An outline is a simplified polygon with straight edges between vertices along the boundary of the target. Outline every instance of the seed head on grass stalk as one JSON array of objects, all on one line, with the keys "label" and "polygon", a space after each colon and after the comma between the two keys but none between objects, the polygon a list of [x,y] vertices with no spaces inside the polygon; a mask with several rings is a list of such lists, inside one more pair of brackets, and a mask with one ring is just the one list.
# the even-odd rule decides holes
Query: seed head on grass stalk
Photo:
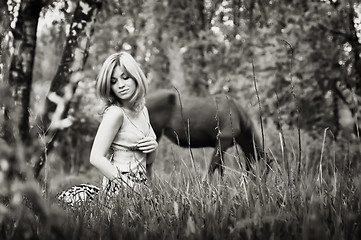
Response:
[{"label": "seed head on grass stalk", "polygon": [[[259,109],[259,115],[261,128],[262,142],[262,154],[264,159],[258,159],[258,155],[256,153],[256,144],[253,136],[253,147],[255,152],[254,155],[256,157],[254,166],[256,175],[256,180],[261,198],[260,199],[263,204],[267,196],[267,192],[264,189],[267,176],[268,175],[264,176],[261,173],[261,166],[260,162],[263,161],[267,162],[267,156],[265,153],[265,140],[263,123],[262,114],[262,110],[261,103],[259,95],[256,81],[255,70],[253,59],[252,60],[252,66],[253,80],[254,86],[256,93]],[[266,164],[266,168],[268,168],[268,164]],[[268,169],[267,172],[268,174]]]},{"label": "seed head on grass stalk", "polygon": [[[233,145],[235,146],[236,152],[237,163],[239,167],[239,169],[246,169],[242,167],[244,166],[243,165],[241,161],[240,154],[235,138],[235,134],[233,126],[232,115],[230,101],[229,97],[227,95],[227,100],[229,104],[229,117],[231,126],[232,136]],[[237,172],[240,174],[242,181],[242,183],[245,183],[246,179],[245,180],[246,176],[247,175],[242,172]],[[253,155],[257,157],[259,155],[256,153],[256,149],[254,141],[253,140],[253,145],[255,151]],[[217,122],[218,130],[219,132],[219,120],[217,117]],[[228,168],[227,167],[223,165],[223,158],[221,159],[222,163],[222,167],[224,168]],[[246,193],[245,197],[246,195],[247,204],[248,202],[248,198]],[[218,104],[217,106],[217,114],[218,112]],[[228,170],[232,170],[233,172],[233,168]],[[251,174],[253,174],[253,171],[251,171]],[[247,161],[247,159],[244,160]],[[257,163],[257,159],[254,160],[256,160]],[[221,156],[223,156],[222,154]]]},{"label": "seed head on grass stalk", "polygon": [[290,70],[290,84],[291,82],[290,90],[296,107],[297,119],[298,142],[299,145],[297,163],[298,161],[297,174],[297,179],[299,179],[299,177],[301,169],[302,146],[301,141],[301,137],[300,120],[300,116],[298,100],[295,93],[295,90],[293,82],[293,64],[294,54],[294,50],[292,46],[288,41],[281,39],[282,43],[283,42],[289,47],[290,51],[289,72]]},{"label": "seed head on grass stalk", "polygon": [[[193,169],[196,171],[197,171],[195,163],[195,161],[192,149],[191,148],[191,142],[190,123],[188,118],[187,121],[187,126],[184,125],[184,129],[186,137],[187,137],[188,143],[188,147],[192,164]],[[178,89],[174,87],[177,93],[180,105],[181,115],[183,122],[184,124],[185,122],[183,111],[183,107],[179,90]],[[197,182],[199,187],[201,181],[200,180],[198,176],[196,176],[195,179]]]},{"label": "seed head on grass stalk", "polygon": [[257,86],[255,72],[254,63],[252,58],[252,66],[253,80],[254,86],[256,93],[259,109],[259,115],[261,128],[262,140],[262,151],[264,154],[265,150],[265,143],[264,130],[262,116],[262,111],[260,99]]}]

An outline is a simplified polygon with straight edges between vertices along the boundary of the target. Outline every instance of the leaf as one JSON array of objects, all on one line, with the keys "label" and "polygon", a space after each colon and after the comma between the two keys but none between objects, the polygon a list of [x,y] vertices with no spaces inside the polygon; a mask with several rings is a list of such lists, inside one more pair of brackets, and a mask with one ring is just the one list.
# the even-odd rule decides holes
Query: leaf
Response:
[{"label": "leaf", "polygon": [[83,13],[86,15],[88,15],[89,11],[90,13],[91,8],[90,6],[82,1],[79,2],[81,3],[79,3]]},{"label": "leaf", "polygon": [[174,211],[177,218],[179,218],[179,206],[177,202],[175,200],[173,205],[174,207]]}]

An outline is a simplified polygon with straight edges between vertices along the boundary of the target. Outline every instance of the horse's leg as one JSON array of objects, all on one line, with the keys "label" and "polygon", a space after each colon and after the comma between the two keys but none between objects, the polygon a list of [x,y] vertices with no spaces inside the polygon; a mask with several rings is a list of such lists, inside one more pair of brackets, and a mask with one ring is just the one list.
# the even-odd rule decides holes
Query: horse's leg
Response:
[{"label": "horse's leg", "polygon": [[[150,157],[152,158],[147,157],[146,166],[146,174],[148,179],[151,180],[152,180],[153,174],[153,164],[156,159],[156,152],[154,153],[150,153],[151,155],[155,154],[154,157]],[[163,130],[159,128],[155,130],[154,131],[156,135],[156,139],[157,143],[159,143],[161,138],[163,134],[162,135]],[[157,151],[156,149],[155,151]]]},{"label": "horse's leg", "polygon": [[153,172],[152,165],[153,167],[153,162],[151,163],[147,163],[146,166],[146,174],[148,179],[152,180]]},{"label": "horse's leg", "polygon": [[214,171],[218,168],[221,176],[223,176],[224,171],[223,160],[224,151],[226,151],[232,144],[232,138],[220,138],[217,143],[213,153],[209,168],[208,174],[211,175],[215,172]]},{"label": "horse's leg", "polygon": [[254,160],[259,160],[263,158],[260,140],[258,136],[254,136],[254,130],[251,128],[244,128],[242,132],[235,138],[237,143],[240,145],[242,150],[243,150],[245,158],[245,167],[247,172],[251,171],[252,169],[252,164],[256,161]]},{"label": "horse's leg", "polygon": [[245,165],[245,167],[247,172],[249,172],[252,168],[252,164],[254,159],[253,155],[247,154],[245,154],[245,160],[244,158],[245,162],[246,167]]}]

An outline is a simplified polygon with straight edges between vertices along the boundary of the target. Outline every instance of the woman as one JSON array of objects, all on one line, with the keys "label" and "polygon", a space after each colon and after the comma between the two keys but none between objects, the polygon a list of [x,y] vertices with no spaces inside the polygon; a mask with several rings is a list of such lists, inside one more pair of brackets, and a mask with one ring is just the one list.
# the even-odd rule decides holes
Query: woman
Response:
[{"label": "woman", "polygon": [[[104,176],[103,187],[107,196],[117,194],[120,187],[129,187],[136,190],[146,185],[147,179],[151,178],[152,172],[152,165],[155,159],[158,145],[156,141],[156,136],[150,124],[148,111],[145,105],[145,97],[147,92],[148,84],[147,80],[143,72],[137,63],[131,55],[125,52],[111,54],[104,62],[98,75],[96,83],[96,90],[98,95],[106,104],[102,119],[94,140],[90,155],[90,163],[96,167]],[[94,186],[82,184],[58,194],[58,198],[68,203],[73,206],[78,202],[94,198],[94,193],[98,194],[99,188]]]},{"label": "woman", "polygon": [[[132,186],[139,183],[145,182],[147,178],[151,178],[151,167],[154,161],[156,154],[157,143],[155,134],[150,124],[148,112],[145,106],[145,98],[148,86],[147,80],[143,72],[132,56],[125,52],[122,52],[113,54],[106,59],[98,75],[96,86],[97,93],[105,103],[106,107],[92,147],[90,158],[90,162],[109,180]],[[111,155],[111,161],[106,157],[110,149]]]}]

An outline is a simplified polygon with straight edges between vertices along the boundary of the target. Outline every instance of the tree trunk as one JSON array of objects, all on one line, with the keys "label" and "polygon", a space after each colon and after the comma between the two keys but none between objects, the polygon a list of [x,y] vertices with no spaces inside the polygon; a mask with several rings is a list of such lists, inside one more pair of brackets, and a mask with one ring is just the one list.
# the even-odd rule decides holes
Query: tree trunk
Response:
[{"label": "tree trunk", "polygon": [[29,116],[30,96],[32,81],[32,77],[35,54],[37,28],[39,16],[41,10],[43,6],[42,2],[37,0],[23,0],[20,4],[20,8],[15,28],[13,31],[14,42],[13,40],[14,52],[10,64],[9,79],[9,83],[14,98],[16,111],[19,117],[18,126],[20,139],[25,143],[29,140]]},{"label": "tree trunk", "polygon": [[102,0],[80,0],[75,10],[73,18],[60,64],[56,74],[51,83],[50,89],[45,104],[45,110],[43,115],[37,121],[39,127],[40,125],[45,141],[45,148],[34,167],[34,174],[37,179],[41,170],[45,163],[46,155],[53,148],[53,144],[56,138],[58,131],[71,125],[71,120],[67,116],[70,103],[79,81],[83,77],[82,72],[84,66],[87,59],[91,36],[93,32],[93,24],[96,15],[99,11],[102,4]]},{"label": "tree trunk", "polygon": [[193,79],[192,86],[192,92],[193,92],[198,96],[204,96],[208,94],[207,84],[208,75],[205,71],[206,64],[205,59],[205,51],[206,51],[205,47],[203,43],[203,39],[200,38],[199,33],[199,32],[208,30],[207,28],[206,30],[206,25],[207,19],[206,21],[205,6],[205,1],[203,0],[198,0],[200,1],[196,1],[196,5],[198,12],[197,16],[195,20],[195,26],[193,26],[193,30],[196,36],[201,44],[198,44],[197,50],[199,53],[198,63],[196,64],[199,64],[199,79]]},{"label": "tree trunk", "polygon": [[9,81],[8,71],[9,71],[8,67],[9,63],[8,58],[9,60],[9,52],[8,48],[9,42],[10,22],[10,18],[7,5],[5,1],[0,1],[0,84],[0,88],[2,100],[0,107],[3,109],[1,113],[3,116],[4,122],[2,122],[1,128],[3,133],[2,137],[3,137],[5,141],[9,144],[14,142],[13,130],[9,115],[9,108],[11,108],[9,101],[5,101],[11,96],[6,97],[7,90],[5,86]]},{"label": "tree trunk", "polygon": [[8,52],[8,39],[10,28],[10,19],[7,5],[5,1],[0,1],[0,83],[3,83],[8,82],[8,64],[7,60]]},{"label": "tree trunk", "polygon": [[233,30],[233,37],[236,37],[237,33],[238,34],[240,22],[240,17],[241,17],[240,13],[241,1],[239,0],[232,0],[232,4],[233,20],[233,25],[234,23]]},{"label": "tree trunk", "polygon": [[352,52],[354,57],[354,62],[353,67],[355,71],[356,77],[357,79],[355,87],[356,87],[356,94],[361,97],[361,56],[360,58],[361,52],[361,45],[358,38],[357,33],[358,32],[355,26],[355,22],[356,14],[354,6],[351,1],[350,3],[349,1],[350,6],[349,7],[348,17],[349,33],[348,41],[352,48]]},{"label": "tree trunk", "polygon": [[189,90],[185,83],[185,79],[183,67],[182,68],[183,60],[183,56],[182,56],[180,44],[176,41],[165,40],[163,37],[163,42],[167,43],[162,45],[165,47],[167,56],[169,60],[169,78],[173,86],[179,90],[180,92],[185,93]]}]

